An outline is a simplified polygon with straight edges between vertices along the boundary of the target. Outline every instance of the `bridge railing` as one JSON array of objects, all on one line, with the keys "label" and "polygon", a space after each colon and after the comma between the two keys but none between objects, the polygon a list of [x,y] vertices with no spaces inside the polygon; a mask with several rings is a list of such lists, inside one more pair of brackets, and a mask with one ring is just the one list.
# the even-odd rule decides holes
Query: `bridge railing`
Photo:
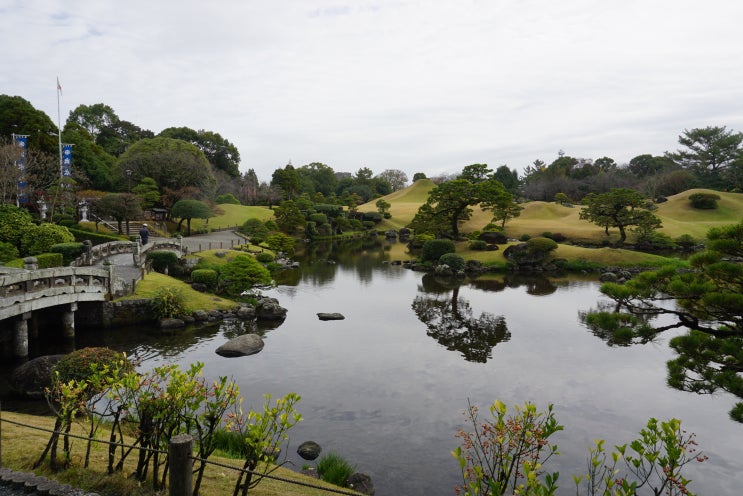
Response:
[{"label": "bridge railing", "polygon": [[0,318],[6,318],[24,311],[46,306],[40,302],[46,298],[51,302],[54,298],[58,299],[72,296],[75,301],[83,294],[87,296],[81,299],[96,299],[105,298],[105,294],[111,294],[115,267],[60,267],[27,271],[16,271],[0,274]]}]

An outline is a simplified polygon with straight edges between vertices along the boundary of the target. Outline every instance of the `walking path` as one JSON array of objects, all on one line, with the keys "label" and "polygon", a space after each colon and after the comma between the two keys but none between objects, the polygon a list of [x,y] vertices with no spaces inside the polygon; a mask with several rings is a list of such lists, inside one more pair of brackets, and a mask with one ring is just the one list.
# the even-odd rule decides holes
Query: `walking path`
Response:
[{"label": "walking path", "polygon": [[[246,240],[231,231],[217,231],[208,234],[186,237],[182,238],[182,243],[188,254],[211,249],[229,249],[246,243]],[[116,279],[122,281],[128,285],[134,280],[138,280],[142,278],[142,269],[138,267],[134,264],[134,259],[132,253],[122,253],[111,255],[97,264],[102,266],[105,262],[109,262],[116,266],[115,273]],[[168,238],[160,237],[150,237],[149,243],[166,240]]]}]

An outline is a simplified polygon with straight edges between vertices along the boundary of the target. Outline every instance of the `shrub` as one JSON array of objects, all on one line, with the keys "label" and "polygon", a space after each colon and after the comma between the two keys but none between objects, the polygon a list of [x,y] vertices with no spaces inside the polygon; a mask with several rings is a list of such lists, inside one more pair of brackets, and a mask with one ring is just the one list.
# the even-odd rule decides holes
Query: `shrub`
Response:
[{"label": "shrub", "polygon": [[213,440],[215,448],[221,451],[230,458],[237,459],[242,459],[246,456],[249,445],[248,446],[245,436],[240,433],[240,432],[221,429],[215,431]]},{"label": "shrub", "polygon": [[383,217],[382,214],[376,211],[370,211],[368,212],[363,212],[362,217],[362,221],[371,221],[374,223],[380,223]]},{"label": "shrub", "polygon": [[147,253],[146,260],[152,263],[152,267],[156,272],[164,273],[167,269],[170,273],[170,269],[178,264],[178,257],[174,252],[166,251],[151,251]]},{"label": "shrub", "polygon": [[28,255],[34,255],[50,251],[51,246],[56,244],[74,242],[75,240],[73,235],[66,227],[58,225],[45,223],[37,226],[33,226],[29,228],[23,233],[21,241],[21,252]]},{"label": "shrub", "polygon": [[159,319],[168,318],[172,318],[184,315],[188,313],[185,302],[185,298],[179,290],[169,287],[163,287],[158,290],[155,296],[151,301],[151,307],[155,315]]},{"label": "shrub", "polygon": [[240,201],[231,193],[226,193],[218,196],[215,200],[215,204],[233,204],[240,205]]},{"label": "shrub", "polygon": [[553,234],[550,232],[543,232],[541,235],[541,237],[547,238],[549,239],[553,239]]},{"label": "shrub", "polygon": [[57,375],[58,380],[62,382],[69,382],[70,380],[83,381],[89,378],[95,369],[100,370],[102,366],[107,366],[127,371],[133,371],[134,367],[126,358],[126,354],[103,347],[88,347],[71,352],[60,359],[55,366],[53,370]]},{"label": "shrub", "polygon": [[392,216],[393,215],[389,212],[384,212],[383,214],[383,218],[386,219],[390,219]]},{"label": "shrub", "polygon": [[239,231],[245,233],[254,244],[259,244],[265,242],[269,234],[269,230],[263,222],[256,218],[251,218],[244,222]]},{"label": "shrub", "polygon": [[42,253],[34,256],[37,260],[39,270],[40,269],[56,267],[60,267],[64,265],[63,261],[63,257],[61,253]]},{"label": "shrub", "polygon": [[546,254],[554,250],[558,247],[557,243],[553,240],[548,238],[542,237],[536,237],[529,239],[526,243],[529,251],[535,254],[541,253],[542,254]]},{"label": "shrub", "polygon": [[526,242],[530,240],[531,238],[532,237],[528,234],[524,234],[518,239],[522,242]]},{"label": "shrub", "polygon": [[483,251],[487,249],[487,244],[488,243],[483,240],[472,240],[469,244],[469,249],[472,250]]},{"label": "shrub", "polygon": [[446,253],[440,257],[438,261],[439,265],[446,265],[455,271],[459,271],[464,269],[465,265],[465,261],[461,256],[454,253]]},{"label": "shrub", "polygon": [[216,288],[218,280],[218,275],[217,271],[210,269],[196,269],[191,272],[191,281],[195,283],[201,283],[205,285],[210,288]]},{"label": "shrub", "polygon": [[221,275],[220,286],[228,295],[235,296],[239,296],[242,292],[250,289],[256,285],[269,284],[271,281],[271,276],[269,270],[256,260],[253,256],[245,255],[238,255],[235,259],[223,266],[221,270]]},{"label": "shrub", "polygon": [[318,225],[320,225],[328,223],[328,218],[326,214],[322,213],[314,213],[309,215],[309,221],[316,223]]},{"label": "shrub", "polygon": [[317,470],[321,479],[329,483],[346,488],[348,479],[357,469],[341,456],[333,452],[329,452],[321,457],[317,465]]},{"label": "shrub", "polygon": [[351,219],[350,218],[349,223],[351,229],[357,231],[362,229],[363,225],[361,221],[357,219]]},{"label": "shrub", "polygon": [[638,237],[637,244],[638,249],[651,251],[662,250],[672,250],[676,248],[674,240],[664,233],[653,231]]},{"label": "shrub", "polygon": [[67,265],[81,255],[83,250],[83,243],[77,242],[72,242],[68,243],[61,243],[53,245],[49,248],[51,253],[58,253],[62,254],[63,260],[63,264]]},{"label": "shrub", "polygon": [[343,208],[341,205],[327,204],[314,204],[313,207],[316,212],[325,214],[329,217],[336,217],[340,216],[343,212]]},{"label": "shrub", "polygon": [[294,238],[283,233],[275,233],[267,237],[266,243],[270,249],[276,252],[282,252],[291,257],[294,253],[294,248],[296,241]]},{"label": "shrub", "polygon": [[719,195],[710,193],[695,193],[689,196],[689,198],[693,207],[697,209],[715,209],[718,207],[717,202],[721,198]]},{"label": "shrub", "polygon": [[685,250],[689,250],[697,244],[697,240],[692,236],[688,234],[683,234],[679,236],[675,239],[676,245]]},{"label": "shrub", "polygon": [[119,241],[128,239],[126,236],[98,233],[83,229],[69,228],[68,230],[72,233],[76,241],[81,242],[85,240],[90,240],[93,245],[101,244],[113,241]]},{"label": "shrub", "polygon": [[452,240],[444,239],[433,239],[423,243],[421,256],[424,261],[438,261],[443,254],[455,252],[455,245]]},{"label": "shrub", "polygon": [[274,256],[271,254],[266,252],[262,252],[255,255],[256,260],[260,262],[260,263],[267,264],[274,261]]},{"label": "shrub", "polygon": [[369,230],[373,229],[375,227],[375,223],[374,221],[370,221],[366,220],[361,222],[364,229]]},{"label": "shrub", "polygon": [[0,263],[4,263],[19,257],[19,254],[17,248],[11,244],[6,242],[0,242]]},{"label": "shrub", "polygon": [[6,204],[0,206],[0,242],[6,242],[11,244],[20,249],[22,236],[26,231],[34,226],[33,220],[30,214],[24,209],[16,207],[13,205]]}]

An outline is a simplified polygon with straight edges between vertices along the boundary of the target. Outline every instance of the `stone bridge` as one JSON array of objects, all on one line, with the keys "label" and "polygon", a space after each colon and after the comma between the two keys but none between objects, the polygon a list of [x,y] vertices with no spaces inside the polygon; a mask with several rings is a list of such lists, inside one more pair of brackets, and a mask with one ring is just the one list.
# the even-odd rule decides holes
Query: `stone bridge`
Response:
[{"label": "stone bridge", "polygon": [[87,243],[82,255],[67,267],[36,269],[34,257],[27,258],[25,269],[0,268],[0,329],[5,335],[3,341],[10,341],[8,334],[12,333],[13,351],[16,356],[23,357],[28,355],[29,322],[34,325],[33,312],[52,307],[59,307],[62,311],[63,334],[68,339],[74,336],[74,315],[79,302],[104,301],[131,293],[142,276],[147,252],[154,250],[172,250],[182,257],[187,251],[179,238],[158,240],[142,247],[138,242],[119,241],[93,246]]}]

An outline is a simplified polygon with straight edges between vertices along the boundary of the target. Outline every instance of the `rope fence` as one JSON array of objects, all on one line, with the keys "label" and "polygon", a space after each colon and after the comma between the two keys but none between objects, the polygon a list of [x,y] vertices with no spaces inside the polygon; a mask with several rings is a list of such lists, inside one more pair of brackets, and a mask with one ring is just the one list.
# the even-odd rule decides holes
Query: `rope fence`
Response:
[{"label": "rope fence", "polygon": [[[191,481],[192,471],[187,468],[194,462],[201,463],[273,480],[284,483],[313,489],[329,493],[350,496],[359,496],[360,493],[325,487],[315,484],[294,480],[288,478],[241,468],[228,464],[193,456],[192,446],[194,441],[190,435],[180,435],[171,440],[169,450],[157,449],[98,439],[32,425],[4,418],[0,408],[0,467],[2,467],[2,424],[6,423],[35,430],[90,442],[119,447],[173,456],[174,451],[187,447],[187,454],[181,461],[186,460],[187,464],[179,463],[175,465],[171,464],[170,471],[170,496],[190,496],[192,490]],[[181,457],[176,456],[176,462]],[[173,492],[176,487],[178,492]]]}]

